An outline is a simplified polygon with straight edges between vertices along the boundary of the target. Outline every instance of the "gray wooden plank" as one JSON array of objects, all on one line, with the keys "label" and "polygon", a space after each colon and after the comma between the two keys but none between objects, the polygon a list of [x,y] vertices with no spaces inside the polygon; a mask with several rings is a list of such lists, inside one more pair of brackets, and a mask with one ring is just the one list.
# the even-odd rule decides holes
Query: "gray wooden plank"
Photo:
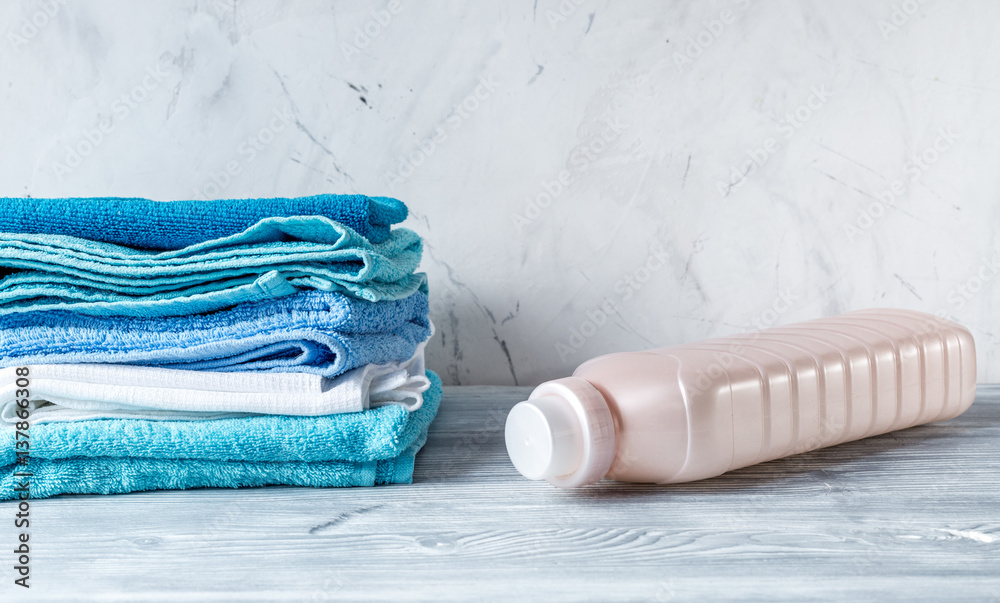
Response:
[{"label": "gray wooden plank", "polygon": [[[679,600],[702,599],[789,600],[898,598],[1000,600],[1000,387],[981,387],[975,405],[957,419],[767,463],[710,480],[666,487],[608,483],[569,492],[520,478],[506,459],[501,428],[508,408],[528,394],[527,388],[448,387],[441,413],[418,460],[414,485],[348,489],[275,488],[141,493],[119,496],[70,496],[32,502],[32,590],[12,588],[11,553],[0,566],[2,600],[66,601],[386,600],[395,599],[474,600]],[[0,503],[0,551],[13,548],[13,503]]]}]

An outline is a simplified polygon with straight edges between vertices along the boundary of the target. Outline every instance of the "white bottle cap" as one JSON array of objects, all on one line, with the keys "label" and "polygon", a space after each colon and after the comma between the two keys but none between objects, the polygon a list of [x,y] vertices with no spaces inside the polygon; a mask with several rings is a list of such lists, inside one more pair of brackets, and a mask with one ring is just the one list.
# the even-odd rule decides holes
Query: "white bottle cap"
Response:
[{"label": "white bottle cap", "polygon": [[615,453],[615,434],[610,410],[602,395],[588,382],[579,378],[571,377],[544,383],[534,390],[529,399],[514,406],[507,417],[505,435],[507,451],[516,469],[527,478],[534,480],[545,479],[558,486],[571,488],[599,481],[610,469]]},{"label": "white bottle cap", "polygon": [[516,404],[509,413],[506,421],[505,434],[507,451],[516,469],[528,479],[536,480],[556,477],[570,473],[579,466],[583,451],[583,433],[571,404],[562,398],[553,396],[545,396]]}]

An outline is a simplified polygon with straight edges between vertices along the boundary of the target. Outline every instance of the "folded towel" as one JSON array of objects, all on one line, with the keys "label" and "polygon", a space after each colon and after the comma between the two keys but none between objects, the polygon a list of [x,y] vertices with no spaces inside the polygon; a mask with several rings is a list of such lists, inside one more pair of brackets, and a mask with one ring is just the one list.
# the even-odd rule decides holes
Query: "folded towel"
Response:
[{"label": "folded towel", "polygon": [[239,233],[265,218],[301,216],[324,216],[346,225],[376,244],[388,238],[391,225],[403,221],[407,215],[407,207],[396,199],[358,195],[319,195],[310,197],[290,198],[160,202],[133,198],[84,198],[66,199],[0,198],[0,232],[71,235],[75,237],[147,249],[172,250]]},{"label": "folded towel", "polygon": [[0,412],[0,420],[10,423],[18,422],[17,410],[26,409],[33,423],[119,418],[139,418],[157,420],[205,420],[262,414],[314,416],[359,411],[387,404],[400,404],[412,412],[421,406],[423,392],[429,387],[424,361],[424,342],[413,357],[403,362],[364,365],[332,379],[303,373],[273,373],[269,374],[192,371],[123,365],[78,364],[29,366],[30,386],[27,397],[16,384],[16,367],[0,370]]},{"label": "folded towel", "polygon": [[427,297],[419,292],[403,299],[378,302],[361,301],[338,293],[303,291],[292,296],[249,303],[206,315],[151,318],[87,316],[65,311],[33,312],[0,316],[0,368],[29,365],[113,363],[208,371],[304,372],[329,378],[363,365],[403,361],[413,356],[419,344],[431,337]]},{"label": "folded towel", "polygon": [[14,470],[4,470],[0,479],[0,500],[16,499],[21,493],[15,489],[27,483],[31,499],[47,498],[61,494],[119,494],[156,490],[176,490],[200,488],[239,488],[278,485],[316,487],[354,487],[412,483],[415,455],[426,440],[425,435],[414,446],[395,458],[368,462],[335,461],[323,462],[246,462],[113,458],[73,459],[39,462],[33,465],[31,478],[16,476]]},{"label": "folded towel", "polygon": [[[414,456],[426,440],[428,428],[439,407],[442,391],[439,377],[428,370],[430,385],[421,408],[412,413],[395,404],[365,411],[321,417],[260,417],[193,422],[173,422],[130,420],[105,420],[33,425],[29,430],[31,456],[25,464],[16,464],[15,431],[0,426],[0,501],[19,497],[19,487],[27,481],[31,498],[43,498],[63,493],[104,494],[160,489],[180,489],[200,487],[238,487],[280,484],[324,487],[411,482]],[[31,473],[23,478],[15,473]]]},{"label": "folded towel", "polygon": [[401,227],[392,231],[384,242],[374,245],[355,231],[326,217],[267,218],[236,235],[204,242],[174,251],[155,252],[61,235],[0,233],[0,314],[60,309],[95,315],[165,316],[209,312],[241,303],[290,295],[300,289],[336,291],[372,301],[404,298],[425,287],[425,274],[413,274],[419,263],[423,244],[417,234]]}]

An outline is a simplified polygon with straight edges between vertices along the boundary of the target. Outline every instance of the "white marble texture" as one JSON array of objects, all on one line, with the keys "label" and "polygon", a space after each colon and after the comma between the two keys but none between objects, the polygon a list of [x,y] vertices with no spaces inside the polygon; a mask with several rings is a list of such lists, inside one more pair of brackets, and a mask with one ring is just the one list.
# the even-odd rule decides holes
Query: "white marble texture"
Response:
[{"label": "white marble texture", "polygon": [[397,196],[412,208],[411,226],[428,239],[426,258],[439,333],[429,349],[429,363],[451,384],[530,384],[567,374],[581,361],[598,354],[688,341],[872,306],[898,306],[946,314],[971,328],[979,345],[980,381],[1000,381],[996,313],[1000,245],[996,233],[1000,178],[1000,44],[996,35],[1000,4],[984,1],[714,2],[499,0],[476,2],[188,0],[138,3],[121,0],[19,0],[0,3],[0,194],[10,196],[261,197],[350,191]]}]

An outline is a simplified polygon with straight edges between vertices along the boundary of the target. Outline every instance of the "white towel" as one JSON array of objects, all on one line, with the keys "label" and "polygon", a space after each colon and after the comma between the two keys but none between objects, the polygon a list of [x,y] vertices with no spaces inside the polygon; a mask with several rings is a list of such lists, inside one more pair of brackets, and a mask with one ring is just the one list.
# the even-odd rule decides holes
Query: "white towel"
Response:
[{"label": "white towel", "polygon": [[400,404],[412,411],[418,409],[430,384],[424,365],[424,343],[419,345],[413,357],[403,362],[363,366],[331,379],[307,373],[237,373],[197,371],[114,364],[29,365],[28,388],[17,387],[16,367],[0,369],[0,419],[7,423],[17,422],[18,398],[27,389],[32,423],[114,418],[135,418],[159,420],[205,420],[259,414],[314,416],[358,411],[386,404]]}]

